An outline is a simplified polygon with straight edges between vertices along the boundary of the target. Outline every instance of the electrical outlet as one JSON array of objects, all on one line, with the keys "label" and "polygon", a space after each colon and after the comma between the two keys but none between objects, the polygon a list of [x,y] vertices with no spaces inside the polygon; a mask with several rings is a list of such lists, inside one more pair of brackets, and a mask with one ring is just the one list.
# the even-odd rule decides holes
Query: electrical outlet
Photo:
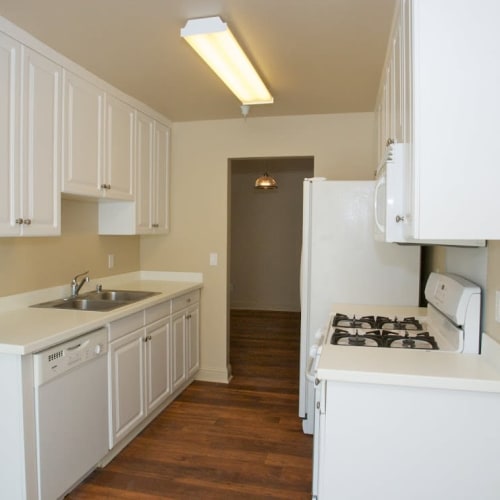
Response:
[{"label": "electrical outlet", "polygon": [[108,254],[108,269],[112,269],[114,266],[114,254]]}]

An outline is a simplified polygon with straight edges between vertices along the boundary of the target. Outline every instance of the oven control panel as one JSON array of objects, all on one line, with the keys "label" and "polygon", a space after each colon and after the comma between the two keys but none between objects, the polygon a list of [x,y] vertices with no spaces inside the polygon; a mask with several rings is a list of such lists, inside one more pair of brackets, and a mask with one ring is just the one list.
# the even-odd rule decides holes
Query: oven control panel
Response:
[{"label": "oven control panel", "polygon": [[476,309],[479,316],[481,289],[475,284],[459,276],[448,274],[431,273],[427,281],[425,289],[425,296],[427,301],[444,314],[456,325],[464,325],[467,315],[472,313],[471,308]]}]

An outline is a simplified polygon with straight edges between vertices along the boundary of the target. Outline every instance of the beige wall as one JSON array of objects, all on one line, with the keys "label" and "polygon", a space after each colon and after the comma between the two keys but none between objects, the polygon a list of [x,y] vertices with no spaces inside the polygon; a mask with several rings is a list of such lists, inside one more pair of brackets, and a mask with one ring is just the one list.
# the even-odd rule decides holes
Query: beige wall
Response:
[{"label": "beige wall", "polygon": [[[73,276],[89,269],[91,277],[100,277],[139,270],[139,237],[97,236],[97,202],[85,202],[73,200],[62,200],[62,235],[58,237],[28,238],[0,238],[0,297],[53,286],[68,284],[68,293],[70,282]],[[107,267],[107,254],[115,254],[115,267],[110,271]]]},{"label": "beige wall", "polygon": [[[254,118],[229,120],[174,123],[172,137],[171,202],[171,232],[163,237],[141,237],[141,268],[145,270],[162,270],[203,272],[204,288],[202,292],[201,337],[201,366],[203,375],[222,380],[227,377],[229,368],[228,345],[228,285],[228,159],[237,158],[297,156],[314,156],[315,175],[338,179],[368,179],[373,177],[374,139],[374,118],[372,113],[320,115],[274,118]],[[212,251],[218,253],[218,267],[209,266],[209,255]]]},{"label": "beige wall", "polygon": [[500,289],[500,241],[488,241],[486,248],[469,249],[465,248],[441,247],[429,248],[429,254],[428,269],[433,271],[450,272],[462,275],[481,286],[483,295],[482,300],[482,329],[500,343],[500,323],[496,322],[495,315],[495,301],[496,291]]}]

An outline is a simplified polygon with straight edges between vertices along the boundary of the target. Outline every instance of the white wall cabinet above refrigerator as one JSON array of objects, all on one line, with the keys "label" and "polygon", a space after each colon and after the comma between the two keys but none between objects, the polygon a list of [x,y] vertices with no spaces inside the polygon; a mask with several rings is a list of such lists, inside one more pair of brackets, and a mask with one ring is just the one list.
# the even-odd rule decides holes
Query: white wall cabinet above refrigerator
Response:
[{"label": "white wall cabinet above refrigerator", "polygon": [[64,71],[64,136],[62,192],[67,194],[115,199],[133,200],[135,167],[134,158],[134,110],[131,106],[109,94],[94,84],[68,71]]},{"label": "white wall cabinet above refrigerator", "polygon": [[402,222],[406,241],[439,240],[483,240],[500,238],[500,226],[497,217],[500,212],[500,199],[498,195],[500,146],[498,131],[500,72],[500,36],[497,25],[500,14],[500,3],[495,0],[483,0],[480,5],[470,0],[397,0],[393,32],[391,36],[376,109],[378,128],[378,162],[383,160],[387,141],[406,143],[402,194],[405,205]]},{"label": "white wall cabinet above refrigerator", "polygon": [[0,33],[0,129],[0,236],[48,236],[60,234],[60,194],[59,173],[61,154],[61,68],[50,60],[26,47],[4,34]]}]

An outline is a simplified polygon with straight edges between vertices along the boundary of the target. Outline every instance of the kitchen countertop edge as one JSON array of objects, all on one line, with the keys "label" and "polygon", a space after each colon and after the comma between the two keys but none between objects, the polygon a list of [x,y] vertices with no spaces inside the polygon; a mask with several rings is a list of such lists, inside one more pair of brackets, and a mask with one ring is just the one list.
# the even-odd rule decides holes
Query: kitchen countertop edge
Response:
[{"label": "kitchen countertop edge", "polygon": [[[350,349],[343,346],[323,346],[316,375],[320,380],[359,383],[453,390],[465,390],[495,393],[500,393],[500,367],[492,362],[493,356],[479,354],[468,354],[444,352],[418,352],[407,350],[397,352],[393,350],[375,349],[369,347]],[[482,335],[489,349],[499,349],[498,344],[485,334]]]}]

